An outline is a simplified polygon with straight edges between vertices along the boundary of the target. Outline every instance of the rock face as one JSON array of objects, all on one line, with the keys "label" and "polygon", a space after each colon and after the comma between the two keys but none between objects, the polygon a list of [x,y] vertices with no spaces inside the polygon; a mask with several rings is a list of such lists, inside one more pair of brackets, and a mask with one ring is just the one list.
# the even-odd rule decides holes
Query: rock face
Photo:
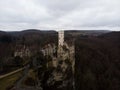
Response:
[{"label": "rock face", "polygon": [[31,52],[30,51],[27,47],[23,46],[25,47],[17,48],[17,49],[14,54],[15,57],[18,56],[22,58],[26,56],[27,57],[29,57]]},{"label": "rock face", "polygon": [[60,47],[62,51],[59,52],[59,48],[58,51],[59,54],[58,55],[58,60],[57,73],[55,77],[56,77],[56,81],[60,81],[61,79],[62,83],[60,86],[61,88],[65,88],[65,90],[73,90],[74,84],[74,61],[75,63],[74,54],[74,48],[73,50],[74,46],[71,46],[71,47],[66,44],[68,43],[65,44],[61,47]]}]

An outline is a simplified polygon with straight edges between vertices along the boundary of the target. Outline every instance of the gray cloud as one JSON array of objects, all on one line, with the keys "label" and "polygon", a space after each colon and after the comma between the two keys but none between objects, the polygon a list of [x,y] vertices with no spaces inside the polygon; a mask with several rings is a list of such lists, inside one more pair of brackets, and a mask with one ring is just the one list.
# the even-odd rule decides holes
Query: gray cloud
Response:
[{"label": "gray cloud", "polygon": [[118,0],[0,0],[0,29],[3,30],[20,30],[32,28],[41,29],[105,29],[120,30],[120,9],[119,11],[120,5],[119,7],[120,1]]}]

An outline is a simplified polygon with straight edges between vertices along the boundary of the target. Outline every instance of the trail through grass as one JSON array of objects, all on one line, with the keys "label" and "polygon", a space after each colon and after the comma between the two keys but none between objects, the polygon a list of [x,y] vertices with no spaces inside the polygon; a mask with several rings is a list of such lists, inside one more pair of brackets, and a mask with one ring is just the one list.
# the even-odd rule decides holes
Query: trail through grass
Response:
[{"label": "trail through grass", "polygon": [[17,80],[21,77],[22,73],[22,71],[18,71],[20,72],[17,72],[13,74],[8,76],[1,79],[0,80],[0,90],[6,90],[6,88],[13,86]]}]

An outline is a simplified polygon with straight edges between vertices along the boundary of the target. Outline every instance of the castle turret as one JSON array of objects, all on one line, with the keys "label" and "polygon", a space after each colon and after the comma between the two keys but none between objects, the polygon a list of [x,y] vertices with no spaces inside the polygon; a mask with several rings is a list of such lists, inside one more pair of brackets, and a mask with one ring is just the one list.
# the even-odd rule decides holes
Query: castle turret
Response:
[{"label": "castle turret", "polygon": [[58,55],[59,60],[63,55],[63,51],[64,39],[64,31],[59,31],[58,34],[58,54],[57,52]]}]

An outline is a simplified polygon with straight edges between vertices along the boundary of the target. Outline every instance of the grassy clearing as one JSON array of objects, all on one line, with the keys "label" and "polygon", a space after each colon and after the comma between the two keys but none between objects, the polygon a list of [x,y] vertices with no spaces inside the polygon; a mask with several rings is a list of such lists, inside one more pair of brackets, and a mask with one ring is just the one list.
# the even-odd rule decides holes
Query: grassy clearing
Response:
[{"label": "grassy clearing", "polygon": [[6,90],[6,88],[13,86],[17,80],[21,77],[22,73],[22,71],[18,71],[20,72],[17,72],[13,74],[8,76],[1,79],[0,80],[0,90]]}]

